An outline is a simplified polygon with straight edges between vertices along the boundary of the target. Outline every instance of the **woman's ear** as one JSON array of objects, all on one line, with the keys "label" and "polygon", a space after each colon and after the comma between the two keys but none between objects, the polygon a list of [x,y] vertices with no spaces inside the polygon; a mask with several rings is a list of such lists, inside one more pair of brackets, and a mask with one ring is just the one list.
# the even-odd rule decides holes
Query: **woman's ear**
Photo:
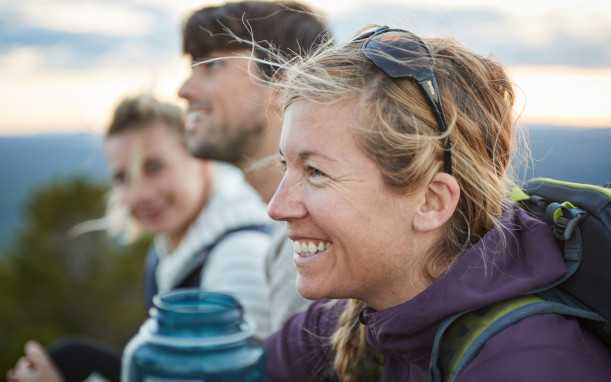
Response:
[{"label": "woman's ear", "polygon": [[427,232],[438,229],[446,223],[452,216],[457,206],[460,196],[460,188],[455,178],[447,173],[437,173],[423,190],[423,196],[422,201],[415,212],[413,223],[413,229],[418,232]]}]

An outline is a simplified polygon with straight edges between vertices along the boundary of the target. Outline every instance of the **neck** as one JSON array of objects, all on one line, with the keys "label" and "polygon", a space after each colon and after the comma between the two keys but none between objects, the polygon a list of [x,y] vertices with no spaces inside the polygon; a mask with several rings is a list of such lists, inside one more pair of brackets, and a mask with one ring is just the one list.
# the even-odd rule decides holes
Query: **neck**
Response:
[{"label": "neck", "polygon": [[208,164],[204,163],[202,170],[205,174],[203,177],[205,181],[198,205],[198,208],[194,210],[185,224],[177,230],[172,232],[168,232],[166,236],[169,246],[169,251],[174,251],[180,243],[183,240],[192,224],[196,221],[202,211],[208,203],[209,198],[212,191],[212,185],[214,181],[213,175],[209,169]]},{"label": "neck", "polygon": [[276,158],[280,136],[281,120],[280,116],[275,113],[269,113],[274,115],[268,116],[268,123],[266,127],[264,135],[253,152],[251,157],[238,165],[243,172],[247,181],[258,193],[263,201],[268,203],[276,189],[281,177],[281,173],[276,163]]},{"label": "neck", "polygon": [[186,231],[182,232],[183,231],[174,233],[167,235],[167,242],[169,246],[168,251],[169,249],[169,253],[172,253],[178,246],[186,233]]},{"label": "neck", "polygon": [[419,235],[417,240],[412,245],[410,256],[405,256],[398,262],[394,268],[395,272],[389,273],[387,277],[382,283],[368,289],[359,299],[363,301],[369,306],[377,310],[383,310],[406,302],[412,299],[425,290],[434,282],[434,280],[446,272],[450,265],[449,261],[441,261],[443,264],[443,270],[431,278],[430,272],[433,264],[437,262],[432,258],[446,259],[449,257],[443,255],[435,256],[433,252],[442,238],[441,236],[442,231],[437,231]]}]

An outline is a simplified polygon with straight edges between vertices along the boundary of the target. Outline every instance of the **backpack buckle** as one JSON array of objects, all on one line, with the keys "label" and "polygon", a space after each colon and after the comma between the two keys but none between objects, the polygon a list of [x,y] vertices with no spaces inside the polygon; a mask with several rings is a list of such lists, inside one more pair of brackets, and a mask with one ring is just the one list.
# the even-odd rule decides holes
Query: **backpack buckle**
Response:
[{"label": "backpack buckle", "polygon": [[548,205],[546,209],[546,218],[553,223],[553,232],[555,237],[561,240],[567,241],[571,238],[575,229],[586,216],[586,211],[576,207],[570,202],[567,201],[562,203],[553,202]]}]

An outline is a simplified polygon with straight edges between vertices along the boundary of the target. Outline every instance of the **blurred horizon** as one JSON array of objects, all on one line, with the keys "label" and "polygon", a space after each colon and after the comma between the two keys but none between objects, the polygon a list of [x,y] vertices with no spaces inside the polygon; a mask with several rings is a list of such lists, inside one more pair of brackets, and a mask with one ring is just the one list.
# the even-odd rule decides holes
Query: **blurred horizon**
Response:
[{"label": "blurred horizon", "polygon": [[[151,93],[161,99],[182,104],[176,97],[176,90],[188,73],[189,63],[180,53],[180,24],[192,9],[221,2],[185,0],[170,2],[156,0],[102,1],[56,0],[52,2],[0,0],[0,81],[6,90],[0,96],[0,135],[14,135],[82,131],[99,133],[104,129],[113,108],[121,97],[141,92]],[[611,43],[611,4],[593,0],[526,1],[522,0],[511,2],[472,0],[461,1],[441,0],[434,2],[419,0],[389,0],[374,3],[363,0],[343,0],[338,1],[306,0],[318,12],[325,14],[338,40],[345,41],[357,30],[367,24],[376,23],[404,27],[426,37],[451,36],[482,55],[493,57],[505,65],[516,86],[518,97],[516,108],[519,125],[540,124],[575,127],[611,127]]]},{"label": "blurred horizon", "polygon": [[[110,174],[104,155],[102,136],[95,132],[58,133],[54,132],[30,135],[0,136],[0,178],[9,180],[0,187],[0,257],[2,257],[2,249],[10,246],[23,226],[24,213],[28,205],[28,201],[34,194],[51,186],[61,184],[75,177],[97,184],[109,184]],[[522,152],[514,159],[515,179],[518,183],[535,176],[543,176],[578,182],[603,185],[611,182],[611,161],[609,161],[608,144],[611,140],[611,129],[562,128],[546,125],[528,125],[526,135],[530,154],[525,158]],[[516,147],[519,151],[525,147]],[[92,219],[100,216],[88,216]]]}]

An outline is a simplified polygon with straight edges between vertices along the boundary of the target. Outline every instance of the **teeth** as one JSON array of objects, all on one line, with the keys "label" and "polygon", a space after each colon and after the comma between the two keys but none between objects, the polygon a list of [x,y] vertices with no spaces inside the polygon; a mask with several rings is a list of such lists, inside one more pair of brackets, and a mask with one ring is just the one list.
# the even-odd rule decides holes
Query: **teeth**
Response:
[{"label": "teeth", "polygon": [[196,111],[191,111],[187,113],[186,117],[185,130],[188,132],[195,130],[197,126],[200,122],[202,118],[201,113]]},{"label": "teeth", "polygon": [[300,253],[301,251],[301,247],[300,242],[296,241],[294,241],[293,243],[292,241],[293,247],[295,252]]},{"label": "teeth", "polygon": [[314,255],[320,252],[327,250],[332,243],[320,241],[317,245],[315,242],[308,242],[292,241],[293,248],[296,253],[303,256],[309,256]]}]

